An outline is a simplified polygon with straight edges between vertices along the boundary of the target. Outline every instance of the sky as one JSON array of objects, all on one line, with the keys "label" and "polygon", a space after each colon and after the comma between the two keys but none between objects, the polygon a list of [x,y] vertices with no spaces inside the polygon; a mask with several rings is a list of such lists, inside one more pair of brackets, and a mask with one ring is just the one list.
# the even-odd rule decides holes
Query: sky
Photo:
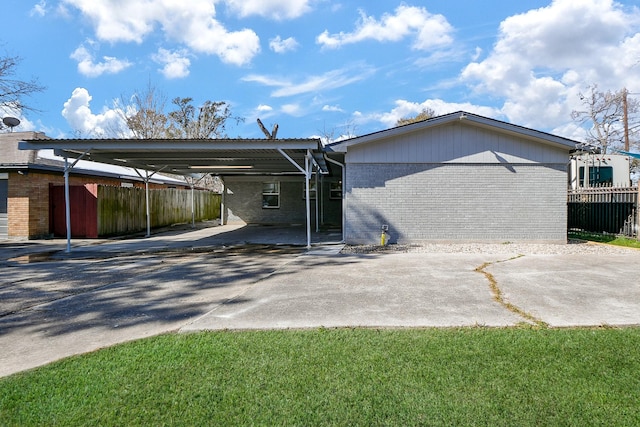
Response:
[{"label": "sky", "polygon": [[415,116],[426,107],[439,115],[461,110],[582,141],[586,131],[570,118],[572,110],[584,108],[580,96],[596,84],[599,90],[619,90],[625,87],[640,100],[640,0],[486,0],[431,1],[217,0],[2,0],[3,19],[0,28],[0,55],[21,57],[14,77],[21,80],[37,79],[46,89],[23,100],[38,111],[0,111],[0,115],[18,116],[23,122],[17,130],[43,132],[54,138],[105,137],[121,118],[116,109],[125,107],[135,93],[143,93],[151,85],[168,99],[191,97],[196,106],[208,101],[224,101],[243,122],[230,121],[226,129],[229,138],[264,138],[255,120],[259,117],[269,130],[278,123],[278,138],[330,137],[333,141],[348,136],[362,135],[392,127],[399,118]]}]

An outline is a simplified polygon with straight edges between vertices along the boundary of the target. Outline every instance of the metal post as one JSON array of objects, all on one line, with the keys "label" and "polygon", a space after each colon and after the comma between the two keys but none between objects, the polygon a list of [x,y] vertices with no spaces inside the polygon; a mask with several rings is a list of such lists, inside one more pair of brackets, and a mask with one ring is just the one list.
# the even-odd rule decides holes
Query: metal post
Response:
[{"label": "metal post", "polygon": [[315,191],[316,195],[315,210],[316,232],[316,233],[319,232],[319,227],[320,223],[319,218],[319,204],[320,196],[318,177],[318,173],[316,170],[315,179]]},{"label": "metal post", "polygon": [[226,184],[224,180],[225,179],[221,177],[222,187],[221,201],[220,214],[220,224],[221,226],[225,224],[225,219],[226,199],[226,195],[227,189]]},{"label": "metal post", "polygon": [[623,114],[624,136],[624,150],[629,152],[629,136],[628,115],[628,101],[627,97],[629,93],[625,87],[623,90]]},{"label": "metal post", "polygon": [[637,184],[637,188],[636,203],[636,237],[639,241],[640,239],[640,180]]},{"label": "metal post", "polygon": [[305,157],[305,177],[306,199],[306,222],[307,244],[307,249],[311,249],[311,235],[310,212],[310,199],[309,195],[310,191],[310,170],[309,152]]},{"label": "metal post", "polygon": [[146,211],[146,220],[147,228],[146,237],[150,237],[150,210],[149,189],[149,175],[148,171],[145,171],[145,189]]},{"label": "metal post", "polygon": [[192,182],[190,182],[191,194],[191,204],[192,224],[192,228],[195,228],[195,210],[194,191],[194,183]]},{"label": "metal post", "polygon": [[70,208],[70,202],[69,179],[69,172],[68,157],[64,156],[64,165],[65,199],[65,212],[66,228],[67,242],[66,249],[66,253],[71,253],[71,231]]}]

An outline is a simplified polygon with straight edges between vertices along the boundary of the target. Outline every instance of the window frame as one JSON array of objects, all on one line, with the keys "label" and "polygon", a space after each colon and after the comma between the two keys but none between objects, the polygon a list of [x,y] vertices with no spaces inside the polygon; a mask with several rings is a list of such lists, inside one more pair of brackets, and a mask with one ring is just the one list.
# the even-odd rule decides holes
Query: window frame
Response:
[{"label": "window frame", "polygon": [[[280,209],[280,201],[281,187],[280,182],[276,181],[275,182],[262,182],[262,191],[261,195],[262,199],[262,209]],[[268,202],[266,198],[273,198],[275,195],[278,204],[272,205]],[[265,186],[267,185],[271,186],[275,185],[275,191],[265,191]]]},{"label": "window frame", "polygon": [[[309,199],[314,201],[317,197],[317,191],[316,184],[315,180],[310,180],[309,183]],[[306,199],[306,185],[303,181],[302,190],[302,199]]]},{"label": "window frame", "polygon": [[[330,184],[330,199],[333,200],[341,200],[343,196],[342,180],[339,181],[331,181]],[[334,188],[335,184],[336,185],[340,186],[338,188]],[[337,196],[336,194],[337,191]]]}]

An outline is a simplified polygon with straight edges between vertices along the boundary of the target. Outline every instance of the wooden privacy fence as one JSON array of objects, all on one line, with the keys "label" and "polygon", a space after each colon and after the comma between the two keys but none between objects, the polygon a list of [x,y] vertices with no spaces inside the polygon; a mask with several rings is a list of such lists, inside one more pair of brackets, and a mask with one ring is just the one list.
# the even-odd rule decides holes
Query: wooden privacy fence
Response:
[{"label": "wooden privacy fence", "polygon": [[596,188],[570,189],[568,193],[568,229],[601,233],[608,233],[624,235],[630,237],[638,237],[639,220],[638,207],[639,191],[638,187],[598,187]]},{"label": "wooden privacy fence", "polygon": [[[138,188],[129,188],[105,186],[99,185],[97,199],[97,227],[99,236],[121,235],[146,230],[146,217],[145,190]],[[192,190],[172,189],[149,190],[150,218],[152,228],[192,221]],[[193,190],[195,220],[199,221],[220,218],[221,195],[209,191]]]}]

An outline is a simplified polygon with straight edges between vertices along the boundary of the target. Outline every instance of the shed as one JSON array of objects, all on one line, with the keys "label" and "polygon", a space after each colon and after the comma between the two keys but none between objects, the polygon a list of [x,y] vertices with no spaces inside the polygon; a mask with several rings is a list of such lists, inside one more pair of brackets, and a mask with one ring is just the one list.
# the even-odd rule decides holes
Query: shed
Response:
[{"label": "shed", "polygon": [[570,152],[577,142],[565,138],[465,112],[450,114],[334,143],[326,147],[327,151],[344,155],[345,172],[344,195],[344,239],[349,244],[372,244],[380,241],[381,228],[387,225],[389,243],[406,243],[423,241],[534,242],[567,243],[567,166]]}]

